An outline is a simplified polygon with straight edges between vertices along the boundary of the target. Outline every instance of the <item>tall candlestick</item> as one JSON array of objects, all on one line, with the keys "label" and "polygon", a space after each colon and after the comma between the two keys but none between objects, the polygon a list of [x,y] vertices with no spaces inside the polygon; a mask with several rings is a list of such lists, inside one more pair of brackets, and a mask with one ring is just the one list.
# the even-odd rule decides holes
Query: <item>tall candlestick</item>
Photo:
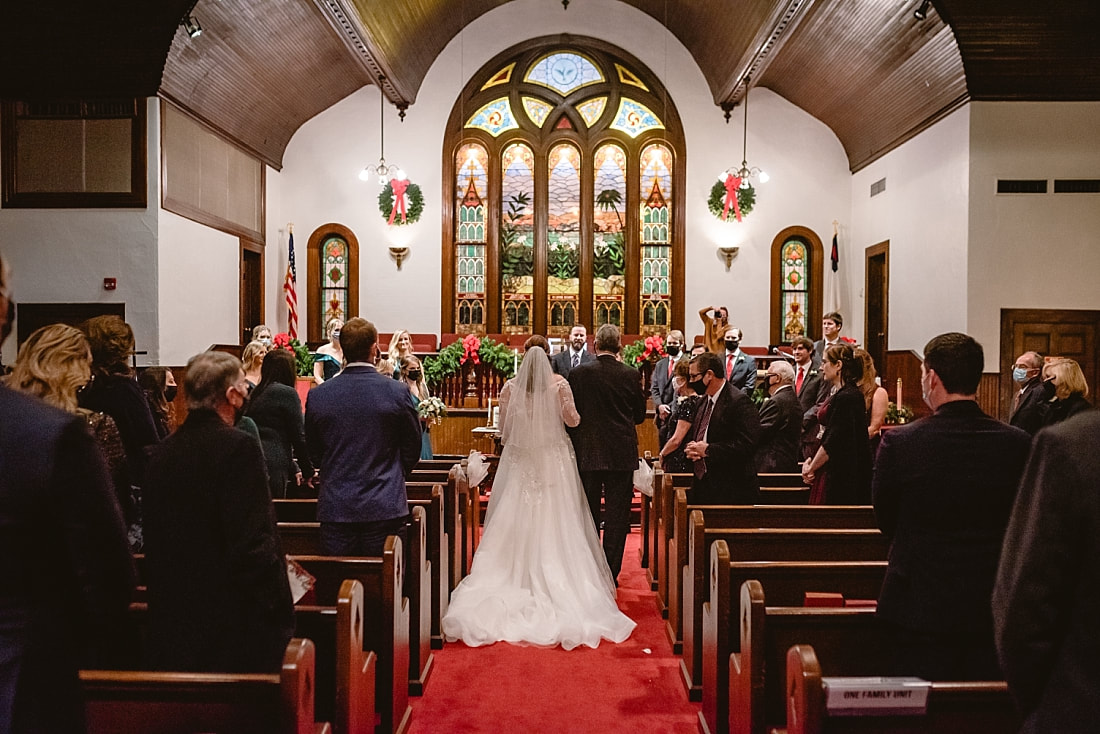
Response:
[{"label": "tall candlestick", "polygon": [[899,377],[897,380],[896,389],[896,404],[899,409],[902,407],[903,383],[902,378]]},{"label": "tall candlestick", "polygon": [[488,404],[487,411],[487,426],[492,426],[492,398],[488,398],[487,403]]},{"label": "tall candlestick", "polygon": [[518,370],[518,349],[514,347],[513,353],[514,351],[514,356],[513,371],[514,375]]}]

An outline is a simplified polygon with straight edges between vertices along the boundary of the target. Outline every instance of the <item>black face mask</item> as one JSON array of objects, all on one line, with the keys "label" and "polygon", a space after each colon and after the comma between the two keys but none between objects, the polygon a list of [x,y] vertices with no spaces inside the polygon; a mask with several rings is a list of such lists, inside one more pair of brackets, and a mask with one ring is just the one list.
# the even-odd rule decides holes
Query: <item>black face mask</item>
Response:
[{"label": "black face mask", "polygon": [[701,395],[706,392],[706,387],[702,378],[688,383],[688,386],[694,390],[697,394]]},{"label": "black face mask", "polygon": [[407,373],[408,378],[414,381],[419,381],[423,372],[419,370],[412,370]]},{"label": "black face mask", "polygon": [[726,350],[731,352],[736,351],[739,345],[739,340],[732,340],[726,339],[725,344]]},{"label": "black face mask", "polygon": [[665,349],[668,355],[674,357],[680,354],[680,347],[677,345],[666,345]]},{"label": "black face mask", "polygon": [[164,392],[164,396],[166,401],[170,403],[174,401],[177,394],[178,387],[175,385],[165,386]]}]

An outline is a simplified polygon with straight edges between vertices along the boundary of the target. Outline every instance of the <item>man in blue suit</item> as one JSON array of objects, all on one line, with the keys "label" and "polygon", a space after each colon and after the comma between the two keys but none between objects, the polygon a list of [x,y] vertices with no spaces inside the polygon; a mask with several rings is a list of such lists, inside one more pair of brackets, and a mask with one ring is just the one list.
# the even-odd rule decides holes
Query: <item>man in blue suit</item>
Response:
[{"label": "man in blue suit", "polygon": [[[0,558],[4,559],[5,576],[0,588],[0,732],[67,734],[85,731],[78,668],[102,665],[91,653],[108,648],[110,637],[124,620],[134,580],[133,568],[122,517],[103,455],[81,417],[58,410],[37,399],[0,385]],[[8,319],[9,294],[4,262],[0,257],[0,342],[10,334]]]},{"label": "man in blue suit", "polygon": [[421,447],[420,423],[407,386],[377,372],[372,362],[377,355],[377,330],[371,322],[357,317],[345,322],[341,332],[341,343],[347,365],[342,373],[312,390],[307,400],[305,422],[308,448],[315,464],[320,467],[320,488],[318,506],[321,548],[324,555],[381,556],[387,535],[398,535],[404,542],[408,510],[405,478],[419,460]]}]

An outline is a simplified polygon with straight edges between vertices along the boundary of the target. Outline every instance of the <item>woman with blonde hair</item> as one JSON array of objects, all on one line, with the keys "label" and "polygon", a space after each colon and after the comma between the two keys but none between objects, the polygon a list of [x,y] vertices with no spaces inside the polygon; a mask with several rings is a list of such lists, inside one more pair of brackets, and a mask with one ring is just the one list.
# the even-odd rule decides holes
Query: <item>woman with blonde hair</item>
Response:
[{"label": "woman with blonde hair", "polygon": [[401,369],[403,358],[413,355],[413,351],[410,333],[406,330],[398,330],[392,335],[386,356],[393,367],[393,378],[402,380]]},{"label": "woman with blonde hair", "polygon": [[[422,365],[418,358],[411,354],[401,359],[400,368],[401,378],[407,385],[413,400],[414,406],[418,407],[420,403],[430,395],[423,373]],[[422,430],[422,443],[420,459],[434,459],[430,437],[430,429],[431,421],[421,416]]]},{"label": "woman with blonde hair", "polygon": [[876,382],[877,374],[873,359],[867,351],[861,348],[854,348],[854,355],[863,362],[863,376],[857,385],[863,395],[868,422],[868,436],[872,443],[872,457],[874,455],[881,428],[884,423],[889,400],[888,391]]},{"label": "woman with blonde hair", "polygon": [[326,328],[326,336],[329,342],[316,349],[314,365],[314,379],[318,385],[334,377],[342,370],[344,359],[339,340],[343,322],[340,318],[332,318]]},{"label": "woman with blonde hair", "polygon": [[258,385],[262,378],[262,369],[263,359],[269,348],[260,341],[254,340],[248,343],[243,349],[241,358],[246,380],[249,384],[250,388],[254,388]]},{"label": "woman with blonde hair", "polygon": [[1088,384],[1078,363],[1073,359],[1058,357],[1048,359],[1042,370],[1042,379],[1053,387],[1053,397],[1048,406],[1043,425],[1046,426],[1061,422],[1081,412],[1092,409],[1091,405],[1086,399],[1089,392]]},{"label": "woman with blonde hair", "polygon": [[37,396],[47,403],[60,409],[83,417],[100,446],[107,461],[118,499],[128,524],[133,525],[137,521],[134,503],[131,495],[126,452],[116,422],[107,414],[78,407],[78,394],[93,381],[91,352],[84,334],[77,328],[63,324],[55,324],[38,329],[30,335],[21,347],[12,372],[7,378],[7,385],[12,389]]}]

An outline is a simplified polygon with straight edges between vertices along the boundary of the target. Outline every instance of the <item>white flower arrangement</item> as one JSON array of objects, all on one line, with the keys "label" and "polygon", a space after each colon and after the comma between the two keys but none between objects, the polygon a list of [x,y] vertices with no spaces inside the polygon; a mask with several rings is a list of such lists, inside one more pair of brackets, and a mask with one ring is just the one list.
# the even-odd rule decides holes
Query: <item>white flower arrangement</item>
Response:
[{"label": "white flower arrangement", "polygon": [[447,405],[439,398],[434,396],[430,396],[421,401],[418,406],[418,413],[421,418],[428,419],[437,422],[443,417],[447,415]]}]

